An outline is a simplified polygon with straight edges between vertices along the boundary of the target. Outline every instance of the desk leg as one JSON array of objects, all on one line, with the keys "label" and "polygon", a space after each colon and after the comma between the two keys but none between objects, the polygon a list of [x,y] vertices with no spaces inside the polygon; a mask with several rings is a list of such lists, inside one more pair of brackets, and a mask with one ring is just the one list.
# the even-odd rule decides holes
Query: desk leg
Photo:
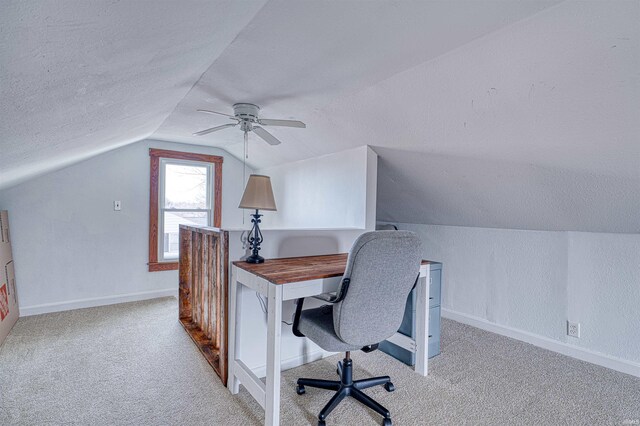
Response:
[{"label": "desk leg", "polygon": [[429,285],[430,271],[428,268],[425,276],[419,278],[419,282],[416,288],[417,305],[416,308],[416,336],[415,340],[416,346],[416,354],[415,371],[423,376],[427,376],[428,372],[428,357],[429,303]]},{"label": "desk leg", "polygon": [[228,318],[229,322],[228,329],[228,377],[227,388],[233,394],[238,394],[240,383],[234,371],[236,361],[239,357],[239,337],[241,314],[242,291],[241,284],[236,279],[236,267],[232,265],[231,272],[231,279],[229,285],[229,314]]},{"label": "desk leg", "polygon": [[282,285],[276,285],[269,283],[268,292],[268,306],[267,315],[268,319],[267,352],[267,362],[265,410],[265,426],[279,426],[280,406],[281,356],[281,341],[282,299]]}]

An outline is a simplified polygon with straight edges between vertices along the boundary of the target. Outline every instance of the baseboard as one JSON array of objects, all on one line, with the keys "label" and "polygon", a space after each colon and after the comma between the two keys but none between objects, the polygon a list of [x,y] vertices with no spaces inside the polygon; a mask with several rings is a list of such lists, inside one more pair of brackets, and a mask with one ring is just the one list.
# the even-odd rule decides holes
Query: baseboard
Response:
[{"label": "baseboard", "polygon": [[598,352],[575,346],[546,337],[510,327],[494,323],[482,318],[442,308],[441,311],[442,317],[449,319],[491,332],[521,341],[574,358],[638,377],[640,377],[640,363],[637,363]]},{"label": "baseboard", "polygon": [[[281,360],[281,370],[286,370],[300,366],[304,364],[322,359],[335,354],[334,352],[328,352],[323,350],[319,350],[313,352],[300,355],[283,360]],[[251,369],[256,376],[260,378],[266,377],[266,365],[262,365]]]},{"label": "baseboard", "polygon": [[20,315],[21,317],[85,308],[101,306],[129,302],[138,301],[171,296],[177,297],[177,288],[166,289],[117,295],[73,300],[69,301],[44,304],[20,307]]}]

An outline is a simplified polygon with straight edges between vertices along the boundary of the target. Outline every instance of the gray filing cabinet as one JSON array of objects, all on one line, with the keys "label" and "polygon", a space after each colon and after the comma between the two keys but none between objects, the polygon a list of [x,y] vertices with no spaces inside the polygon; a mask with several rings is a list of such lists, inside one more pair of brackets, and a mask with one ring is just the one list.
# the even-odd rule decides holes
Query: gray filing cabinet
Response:
[{"label": "gray filing cabinet", "polygon": [[[442,263],[434,262],[430,262],[430,269],[429,298],[429,324],[428,355],[430,359],[440,353],[441,299]],[[416,328],[415,319],[416,308],[415,289],[410,293],[406,303],[404,318],[398,331],[410,337],[415,337]],[[379,344],[379,349],[392,356],[411,366],[415,365],[415,354],[388,341],[385,341]]]}]

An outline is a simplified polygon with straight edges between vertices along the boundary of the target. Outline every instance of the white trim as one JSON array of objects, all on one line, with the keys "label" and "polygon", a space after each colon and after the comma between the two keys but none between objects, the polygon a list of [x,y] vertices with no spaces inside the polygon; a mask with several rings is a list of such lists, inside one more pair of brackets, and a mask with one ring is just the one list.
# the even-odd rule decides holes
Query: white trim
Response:
[{"label": "white trim", "polygon": [[[159,262],[175,262],[179,257],[165,257],[164,248],[164,231],[165,221],[164,214],[166,211],[173,212],[203,212],[207,214],[207,223],[209,227],[213,226],[214,205],[214,200],[213,193],[215,185],[215,181],[214,177],[215,171],[214,163],[204,161],[175,159],[168,157],[159,157],[158,190],[158,220],[157,257]],[[207,175],[205,192],[207,209],[164,209],[166,191],[166,165],[177,165],[206,168]]]},{"label": "white trim", "polygon": [[494,333],[515,339],[521,341],[555,352],[584,361],[638,377],[640,377],[640,363],[627,360],[555,340],[550,338],[514,328],[494,323],[482,318],[473,316],[448,309],[442,308],[441,311],[442,317],[479,328]]},{"label": "white trim", "polygon": [[[286,359],[281,361],[281,370],[283,371],[325,358],[336,354],[336,352],[330,352],[320,349],[320,350],[309,352]],[[262,378],[266,377],[266,364],[251,368],[251,370],[258,378]]]},{"label": "white trim", "polygon": [[20,316],[22,317],[70,310],[101,306],[122,303],[152,299],[172,296],[177,298],[177,288],[166,289],[132,293],[109,296],[81,299],[30,306],[20,307]]},{"label": "white trim", "polygon": [[265,426],[278,426],[280,422],[281,368],[281,349],[282,317],[282,292],[283,286],[269,283],[268,290],[267,319],[267,345],[265,390],[266,390],[264,410],[265,410]]},{"label": "white trim", "polygon": [[429,358],[428,353],[429,331],[429,307],[430,275],[431,273],[429,265],[420,265],[418,283],[415,290],[416,309],[415,314],[415,341],[416,345],[415,360],[415,364],[414,368],[417,373],[423,376],[428,376]]},{"label": "white trim", "polygon": [[240,360],[235,360],[234,373],[239,381],[242,383],[247,390],[260,405],[264,410],[266,401],[266,385]]}]

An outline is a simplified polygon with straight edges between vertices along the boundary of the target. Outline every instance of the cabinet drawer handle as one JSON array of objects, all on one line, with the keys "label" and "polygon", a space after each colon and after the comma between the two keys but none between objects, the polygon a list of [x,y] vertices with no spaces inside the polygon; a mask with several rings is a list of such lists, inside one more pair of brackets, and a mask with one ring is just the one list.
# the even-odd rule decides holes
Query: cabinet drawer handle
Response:
[{"label": "cabinet drawer handle", "polygon": [[428,338],[434,337],[432,335],[428,335]]},{"label": "cabinet drawer handle", "polygon": [[429,297],[429,300],[433,300],[435,298],[433,297]]}]

